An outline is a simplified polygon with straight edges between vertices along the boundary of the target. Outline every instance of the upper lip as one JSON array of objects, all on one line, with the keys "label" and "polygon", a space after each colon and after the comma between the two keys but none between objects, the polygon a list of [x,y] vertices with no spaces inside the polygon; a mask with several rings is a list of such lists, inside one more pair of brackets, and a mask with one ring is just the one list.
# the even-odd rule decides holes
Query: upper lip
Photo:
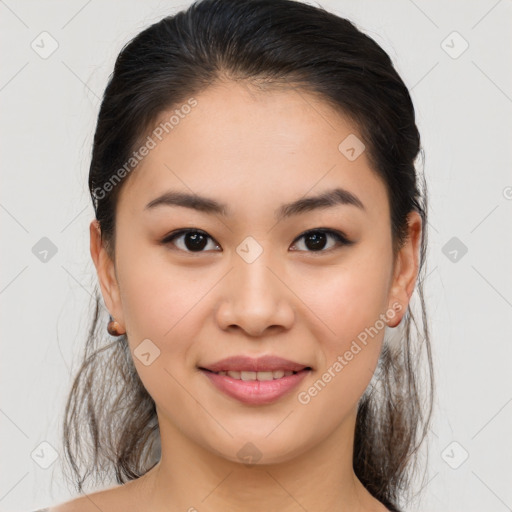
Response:
[{"label": "upper lip", "polygon": [[285,370],[298,372],[306,368],[311,368],[310,366],[289,360],[273,355],[265,355],[257,358],[241,355],[225,358],[214,363],[199,367],[213,372],[228,371],[270,371]]}]

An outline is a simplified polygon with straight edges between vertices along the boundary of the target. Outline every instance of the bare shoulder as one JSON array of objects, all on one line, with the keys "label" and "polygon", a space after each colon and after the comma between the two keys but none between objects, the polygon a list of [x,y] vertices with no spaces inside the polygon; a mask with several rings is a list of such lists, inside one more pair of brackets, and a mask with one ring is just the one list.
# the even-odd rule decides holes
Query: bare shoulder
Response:
[{"label": "bare shoulder", "polygon": [[116,512],[119,508],[120,512],[126,504],[126,490],[121,486],[87,494],[53,506],[42,511],[45,512],[98,512],[98,510],[103,510],[111,512]]},{"label": "bare shoulder", "polygon": [[135,481],[131,481],[124,484],[87,494],[56,505],[40,512],[97,512],[100,510],[111,512],[127,512],[128,510],[138,508],[140,504],[140,499],[144,497],[139,490],[141,482]]}]

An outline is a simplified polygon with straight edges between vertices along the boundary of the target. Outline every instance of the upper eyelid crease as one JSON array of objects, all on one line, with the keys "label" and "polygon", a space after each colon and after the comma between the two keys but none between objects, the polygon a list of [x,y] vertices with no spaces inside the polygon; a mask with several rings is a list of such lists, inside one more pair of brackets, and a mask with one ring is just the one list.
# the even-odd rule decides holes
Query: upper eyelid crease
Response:
[{"label": "upper eyelid crease", "polygon": [[[340,205],[351,205],[365,211],[364,205],[358,197],[349,191],[342,188],[336,188],[322,193],[320,195],[312,197],[304,197],[290,203],[284,204],[276,211],[274,216],[277,221],[310,211],[318,209],[323,209]],[[228,206],[213,199],[200,196],[196,194],[192,194],[174,191],[167,191],[167,192],[151,201],[145,206],[145,210],[150,210],[159,206],[179,206],[192,209],[209,214],[218,214],[224,217],[233,215]]]}]

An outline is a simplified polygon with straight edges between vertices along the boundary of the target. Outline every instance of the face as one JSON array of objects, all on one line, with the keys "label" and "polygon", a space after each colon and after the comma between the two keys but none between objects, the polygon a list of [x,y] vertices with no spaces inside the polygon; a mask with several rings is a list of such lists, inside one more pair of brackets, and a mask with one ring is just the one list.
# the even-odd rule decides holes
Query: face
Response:
[{"label": "face", "polygon": [[[338,147],[347,136],[359,136],[354,126],[313,96],[291,90],[255,92],[240,84],[227,83],[211,87],[196,97],[197,105],[148,153],[123,186],[117,204],[115,266],[98,241],[96,224],[91,222],[91,248],[107,309],[126,331],[138,374],[155,402],[161,427],[227,459],[237,461],[249,442],[256,447],[261,463],[277,463],[306,452],[353,421],[357,404],[376,369],[386,325],[393,327],[400,321],[413,290],[416,275],[420,220],[416,213],[410,217],[411,239],[394,259],[386,186],[371,168],[364,150],[357,158]],[[301,372],[293,387],[264,403],[247,402],[219,389],[203,369],[222,359],[240,355],[256,358],[265,354],[280,357],[312,369]],[[212,199],[201,209],[156,199],[171,191]],[[329,193],[332,201],[308,201],[294,208],[283,205]],[[214,200],[225,207],[223,211],[210,212]]]}]

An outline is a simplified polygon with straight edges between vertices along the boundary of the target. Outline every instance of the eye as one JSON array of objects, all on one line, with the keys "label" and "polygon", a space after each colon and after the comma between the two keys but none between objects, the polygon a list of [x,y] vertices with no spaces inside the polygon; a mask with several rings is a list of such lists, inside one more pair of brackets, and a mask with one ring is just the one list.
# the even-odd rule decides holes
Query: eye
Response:
[{"label": "eye", "polygon": [[329,252],[336,244],[331,244],[325,251],[326,242],[329,238],[333,239],[340,245],[353,245],[352,241],[348,240],[346,236],[340,232],[327,229],[318,228],[313,230],[308,231],[300,236],[296,240],[304,239],[304,246],[311,250],[306,252]]},{"label": "eye", "polygon": [[207,239],[214,240],[204,232],[199,230],[184,229],[174,233],[162,240],[162,244],[174,243],[175,240],[179,240],[183,238],[180,243],[175,244],[180,250],[184,250],[186,252],[204,252],[203,250],[207,244]]},{"label": "eye", "polygon": [[[305,252],[329,252],[338,242],[338,245],[351,245],[355,242],[350,241],[345,235],[337,231],[319,228],[305,232],[294,241],[304,239],[304,245],[308,250]],[[208,239],[212,241],[215,240],[203,231],[192,229],[182,229],[168,236],[162,240],[163,244],[173,243],[177,248],[186,252],[203,252],[208,245]],[[326,242],[330,238],[336,241],[325,250]],[[214,248],[220,246],[215,243]]]}]

